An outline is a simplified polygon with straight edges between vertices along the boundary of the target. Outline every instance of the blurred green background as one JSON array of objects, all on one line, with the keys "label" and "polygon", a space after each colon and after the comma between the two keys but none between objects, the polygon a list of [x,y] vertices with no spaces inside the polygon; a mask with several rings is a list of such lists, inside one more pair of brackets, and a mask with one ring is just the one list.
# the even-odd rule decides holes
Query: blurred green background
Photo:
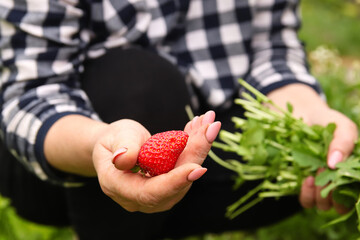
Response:
[{"label": "blurred green background", "polygon": [[[330,106],[342,112],[351,118],[360,126],[360,0],[302,0],[302,6],[301,10],[303,21],[300,37],[305,44],[313,74],[318,78],[326,94]],[[335,217],[336,213],[332,211],[323,212],[312,209],[303,211],[288,219],[270,226],[249,232],[228,232],[220,234],[209,233],[201,236],[190,236],[185,240],[228,240],[232,239],[241,240],[319,240],[345,240],[360,239],[360,235],[356,228],[356,220],[336,225],[329,228],[322,228],[322,225]],[[70,228],[57,228],[30,223],[18,217],[9,200],[0,196],[0,240],[68,240],[77,239]]]}]

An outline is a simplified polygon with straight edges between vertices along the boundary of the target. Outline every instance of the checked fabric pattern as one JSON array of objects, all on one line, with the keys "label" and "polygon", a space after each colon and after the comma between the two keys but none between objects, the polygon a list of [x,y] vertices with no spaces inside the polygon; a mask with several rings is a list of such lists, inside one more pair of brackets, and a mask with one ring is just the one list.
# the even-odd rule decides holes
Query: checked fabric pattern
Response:
[{"label": "checked fabric pattern", "polygon": [[199,94],[193,96],[195,103],[197,98],[203,98],[211,108],[226,108],[232,104],[232,100],[241,90],[237,82],[237,78],[243,78],[256,88],[264,93],[290,83],[299,82],[310,85],[320,93],[318,84],[308,71],[303,46],[297,37],[296,32],[300,25],[297,0],[0,0],[0,33],[1,137],[10,150],[21,162],[42,179],[70,186],[78,182],[74,176],[61,174],[47,164],[43,151],[44,138],[48,130],[55,121],[68,114],[80,114],[100,120],[92,108],[86,95],[79,87],[79,75],[82,71],[84,59],[100,57],[109,49],[116,47],[126,47],[134,45],[153,50],[180,68],[192,89]]}]

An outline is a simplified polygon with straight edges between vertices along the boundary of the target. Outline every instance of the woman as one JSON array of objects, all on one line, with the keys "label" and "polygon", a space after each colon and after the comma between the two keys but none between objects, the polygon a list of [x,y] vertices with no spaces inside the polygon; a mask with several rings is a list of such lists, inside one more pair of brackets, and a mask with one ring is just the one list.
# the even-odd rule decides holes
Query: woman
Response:
[{"label": "woman", "polygon": [[[248,190],[248,185],[235,192],[231,191],[231,173],[205,158],[220,128],[231,129],[230,117],[243,111],[232,103],[242,90],[236,80],[241,77],[282,107],[291,101],[296,116],[303,117],[308,124],[326,124],[334,121],[337,126],[328,154],[328,165],[332,167],[352,152],[357,131],[355,124],[340,113],[328,108],[317,82],[308,71],[303,47],[296,35],[300,22],[297,12],[298,2],[293,0],[257,1],[199,1],[140,0],[116,1],[109,0],[95,1],[53,1],[49,0],[20,2],[15,0],[0,2],[1,36],[1,86],[2,112],[1,117],[2,135],[5,146],[28,170],[46,182],[63,186],[67,217],[81,239],[117,238],[146,239],[182,236],[204,232],[256,227],[282,218],[298,210],[297,200],[285,199],[278,202],[268,201],[233,221],[223,218],[224,208]],[[167,174],[152,178],[144,178],[128,171],[134,166],[140,146],[153,133],[173,129],[183,129],[190,134],[189,142],[176,168]],[[321,198],[312,178],[308,178],[303,185],[300,201],[301,206],[327,209],[334,205],[341,210],[330,198]],[[198,116],[189,122],[183,109],[188,103]],[[10,175],[7,183],[17,176]]]}]

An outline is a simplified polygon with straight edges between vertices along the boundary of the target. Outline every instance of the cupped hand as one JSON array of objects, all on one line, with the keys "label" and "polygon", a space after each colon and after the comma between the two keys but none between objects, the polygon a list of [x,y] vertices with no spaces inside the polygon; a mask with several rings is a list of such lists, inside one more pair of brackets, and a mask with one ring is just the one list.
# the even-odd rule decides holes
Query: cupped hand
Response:
[{"label": "cupped hand", "polygon": [[[325,106],[321,111],[314,111],[307,119],[307,123],[312,124],[319,124],[324,126],[330,123],[336,123],[336,128],[334,132],[334,136],[329,146],[327,157],[327,163],[329,168],[334,169],[336,168],[336,164],[346,159],[351,153],[354,147],[355,142],[358,137],[356,125],[351,120],[341,113]],[[321,191],[323,188],[315,185],[315,177],[308,177],[304,182],[301,189],[300,202],[304,208],[316,207],[321,210],[328,210],[333,207],[339,213],[343,213],[347,212],[347,209],[334,201],[330,194],[325,198],[321,197]],[[319,173],[324,169],[319,169]]]},{"label": "cupped hand", "polygon": [[121,120],[110,124],[107,130],[95,145],[93,153],[93,160],[99,182],[103,192],[125,209],[129,211],[138,211],[148,213],[165,211],[171,208],[182,199],[190,188],[193,182],[202,176],[207,169],[200,167],[209,152],[212,143],[216,137],[219,131],[221,126],[220,122],[214,122],[215,118],[215,114],[212,110],[205,114],[195,118],[186,125],[184,131],[188,133],[189,137],[187,145],[180,156],[174,169],[167,173],[154,177],[148,177],[144,176],[140,173],[133,173],[131,170],[136,164],[138,153],[143,143],[150,137],[150,133],[139,123],[131,120]]},{"label": "cupped hand", "polygon": [[[324,126],[330,123],[335,123],[336,127],[333,139],[330,144],[327,155],[327,161],[328,167],[334,169],[337,163],[343,161],[351,154],[358,136],[357,125],[344,115],[336,110],[329,108],[325,101],[313,90],[309,86],[298,84],[292,84],[274,91],[268,97],[281,107],[285,108],[287,102],[290,102],[293,106],[295,116],[300,117],[309,125],[314,125],[316,124]],[[306,178],[302,186],[299,198],[301,205],[305,208],[309,208],[316,207],[321,210],[327,210],[333,207],[340,213],[344,213],[348,210],[343,206],[337,203],[332,198],[330,193],[327,198],[322,198],[320,194],[323,188],[315,185],[315,178],[311,176]],[[318,172],[322,171],[324,169],[319,169]]]}]

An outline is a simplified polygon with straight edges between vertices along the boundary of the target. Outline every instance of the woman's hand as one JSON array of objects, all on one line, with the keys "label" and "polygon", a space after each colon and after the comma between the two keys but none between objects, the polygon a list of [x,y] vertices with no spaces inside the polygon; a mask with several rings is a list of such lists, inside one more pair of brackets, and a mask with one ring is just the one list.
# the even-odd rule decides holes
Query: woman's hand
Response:
[{"label": "woman's hand", "polygon": [[[330,123],[335,123],[336,127],[333,140],[330,144],[328,151],[327,163],[330,168],[334,169],[337,163],[345,160],[351,153],[354,147],[355,142],[358,138],[356,125],[351,120],[341,113],[330,108],[327,105],[313,89],[305,85],[297,84],[291,84],[271,92],[268,96],[279,106],[285,108],[287,102],[290,102],[293,106],[295,116],[302,117],[305,122],[310,125],[318,124],[325,126]],[[316,207],[321,210],[327,210],[333,207],[340,213],[346,212],[346,209],[332,200],[331,194],[326,198],[322,198],[320,194],[322,188],[315,186],[314,177],[310,176],[303,183],[299,199],[302,206],[306,208]]]},{"label": "woman's hand", "polygon": [[131,168],[135,166],[140,148],[145,141],[150,137],[150,133],[140,124],[131,120],[121,120],[110,124],[105,132],[95,145],[93,153],[93,160],[101,188],[106,194],[125,209],[129,211],[139,211],[148,213],[164,211],[172,208],[175,204],[181,200],[190,188],[192,183],[203,175],[206,171],[201,165],[206,157],[210,148],[220,129],[220,122],[214,122],[215,118],[215,113],[210,111],[203,115],[195,118],[187,124],[184,130],[189,134],[188,144],[180,156],[174,169],[167,173],[154,177],[146,177],[139,173],[135,173],[131,172]]}]

